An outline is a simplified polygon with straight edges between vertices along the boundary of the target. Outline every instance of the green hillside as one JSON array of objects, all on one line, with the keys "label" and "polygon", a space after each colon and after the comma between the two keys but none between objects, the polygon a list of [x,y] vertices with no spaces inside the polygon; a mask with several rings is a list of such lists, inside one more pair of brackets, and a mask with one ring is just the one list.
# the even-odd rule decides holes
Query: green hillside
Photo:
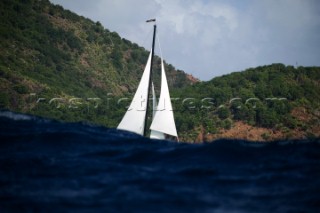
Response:
[{"label": "green hillside", "polygon": [[[244,125],[248,125],[252,128],[261,129],[270,129],[272,132],[265,130],[261,138],[266,140],[271,139],[316,137],[320,137],[320,67],[300,67],[286,66],[282,64],[272,64],[272,65],[253,68],[212,79],[211,81],[198,83],[183,89],[175,90],[175,97],[190,97],[191,99],[184,102],[179,100],[176,105],[176,114],[178,126],[181,135],[188,140],[193,140],[200,134],[204,140],[214,138],[217,134],[220,137],[229,137],[227,130],[231,129],[240,122]],[[248,137],[244,139],[250,139],[249,135]]]},{"label": "green hillside", "polygon": [[[109,110],[106,102],[109,98],[124,95],[130,96],[135,90],[141,77],[149,53],[143,48],[121,37],[116,33],[103,28],[99,22],[94,22],[78,15],[59,6],[52,5],[48,0],[2,0],[0,4],[0,77],[1,85],[0,102],[1,108],[6,108],[16,111],[20,111],[70,121],[78,121],[85,120],[110,126],[115,126],[120,120],[119,114],[124,114],[124,109],[113,106]],[[170,87],[179,88],[193,83],[183,71],[178,71],[171,65],[165,64]],[[154,77],[156,83],[160,82],[160,65],[155,67]]]},{"label": "green hillside", "polygon": [[[145,49],[121,37],[116,33],[103,28],[101,24],[80,16],[59,6],[53,5],[47,0],[1,0],[0,8],[0,108],[43,116],[71,122],[84,121],[114,127],[119,123],[138,85],[148,54]],[[222,137],[231,138],[241,138],[251,140],[270,140],[288,138],[320,137],[320,67],[296,67],[279,64],[257,67],[215,78],[207,82],[199,82],[191,76],[166,64],[166,70],[172,97],[176,123],[181,140],[188,141],[207,141]],[[160,75],[159,58],[156,57],[154,81],[159,89]]]}]

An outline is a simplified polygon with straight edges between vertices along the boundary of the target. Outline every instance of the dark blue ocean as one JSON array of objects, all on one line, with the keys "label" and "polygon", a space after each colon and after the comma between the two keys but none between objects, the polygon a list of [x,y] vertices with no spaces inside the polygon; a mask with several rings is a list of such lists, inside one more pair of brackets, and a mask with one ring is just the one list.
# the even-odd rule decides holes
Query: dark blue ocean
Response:
[{"label": "dark blue ocean", "polygon": [[201,145],[150,140],[136,135],[102,127],[79,123],[70,124],[9,112],[0,112],[0,212],[140,212],[287,212],[320,212],[320,139],[295,141],[282,141],[270,143],[258,143],[236,140],[221,140]]}]

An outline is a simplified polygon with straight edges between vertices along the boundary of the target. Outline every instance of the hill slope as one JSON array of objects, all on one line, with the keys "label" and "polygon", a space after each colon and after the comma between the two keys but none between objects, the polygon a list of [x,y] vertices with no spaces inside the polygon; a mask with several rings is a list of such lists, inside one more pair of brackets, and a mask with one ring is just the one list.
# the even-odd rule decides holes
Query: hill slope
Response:
[{"label": "hill slope", "polygon": [[198,141],[209,140],[220,137],[233,138],[239,138],[253,140],[266,140],[292,138],[320,137],[320,67],[300,67],[286,66],[282,64],[272,64],[272,65],[253,68],[212,79],[211,81],[198,83],[180,90],[175,90],[175,96],[180,97],[188,97],[193,98],[184,102],[180,101],[176,103],[176,113],[177,121],[180,133],[185,140],[194,140]]},{"label": "hill slope", "polygon": [[[132,94],[135,90],[141,77],[149,53],[143,48],[121,37],[116,33],[103,28],[99,22],[94,23],[90,20],[63,9],[61,6],[52,5],[48,0],[5,0],[0,2],[0,14],[1,19],[0,28],[1,51],[0,56],[0,76],[1,86],[0,103],[2,108],[8,108],[12,110],[26,112],[71,121],[87,120],[111,126],[118,122],[119,118],[115,121],[104,116],[102,112],[98,112],[91,105],[96,106],[98,100],[103,103],[110,97],[126,94]],[[187,74],[182,71],[178,71],[171,65],[165,64],[170,87],[182,87],[193,83]],[[155,80],[159,85],[160,73],[158,64],[155,68],[154,76]],[[92,114],[86,115],[88,108],[93,109]],[[121,114],[125,111],[121,109]]]},{"label": "hill slope", "polygon": [[[0,6],[0,108],[23,112],[69,121],[86,121],[116,128],[123,115],[137,86],[148,55],[146,50],[114,33],[103,28],[99,22],[94,22],[55,5],[46,0],[2,0]],[[213,79],[207,82],[199,82],[182,71],[178,71],[171,65],[166,65],[167,76],[172,94],[177,127],[182,141],[207,141],[220,137],[256,140],[268,140],[288,138],[320,137],[320,132],[320,94],[320,67],[295,67],[276,64],[254,68]],[[155,66],[155,83],[160,83],[159,66]]]}]

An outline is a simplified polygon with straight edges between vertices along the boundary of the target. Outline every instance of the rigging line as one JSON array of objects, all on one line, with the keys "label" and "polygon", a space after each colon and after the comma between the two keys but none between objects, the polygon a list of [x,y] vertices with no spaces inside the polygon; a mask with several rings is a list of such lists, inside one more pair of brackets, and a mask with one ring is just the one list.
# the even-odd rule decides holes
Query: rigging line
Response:
[{"label": "rigging line", "polygon": [[160,52],[161,60],[163,60],[162,50],[161,47],[160,42],[159,35],[158,33],[157,38],[158,44]]},{"label": "rigging line", "polygon": [[[161,58],[161,61],[163,61],[162,49],[161,48],[160,41],[159,37],[160,37],[158,33],[157,38],[158,44]],[[178,144],[180,142],[179,138],[180,137],[176,136]]]},{"label": "rigging line", "polygon": [[[147,40],[150,36],[150,35],[153,31],[153,29],[150,29],[147,34],[147,35],[143,41],[142,42],[141,46],[144,48],[145,48],[145,43],[146,45]],[[149,51],[150,48],[146,49]],[[148,45],[149,47],[149,44]]]}]

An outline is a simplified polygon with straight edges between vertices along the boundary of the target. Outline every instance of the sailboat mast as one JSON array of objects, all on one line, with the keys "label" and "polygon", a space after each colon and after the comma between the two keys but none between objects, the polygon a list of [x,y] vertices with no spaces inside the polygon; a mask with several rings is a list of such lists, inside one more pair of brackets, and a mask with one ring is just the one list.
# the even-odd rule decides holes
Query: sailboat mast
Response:
[{"label": "sailboat mast", "polygon": [[[147,134],[147,123],[148,115],[150,110],[149,103],[149,95],[151,87],[152,77],[153,62],[154,54],[155,41],[156,33],[156,24],[154,24],[154,29],[153,36],[152,47],[151,64],[150,68],[149,83],[148,88],[147,103],[146,113],[144,127],[144,135],[146,138]],[[150,19],[152,20],[148,20],[147,22],[155,21],[155,19]]]}]

